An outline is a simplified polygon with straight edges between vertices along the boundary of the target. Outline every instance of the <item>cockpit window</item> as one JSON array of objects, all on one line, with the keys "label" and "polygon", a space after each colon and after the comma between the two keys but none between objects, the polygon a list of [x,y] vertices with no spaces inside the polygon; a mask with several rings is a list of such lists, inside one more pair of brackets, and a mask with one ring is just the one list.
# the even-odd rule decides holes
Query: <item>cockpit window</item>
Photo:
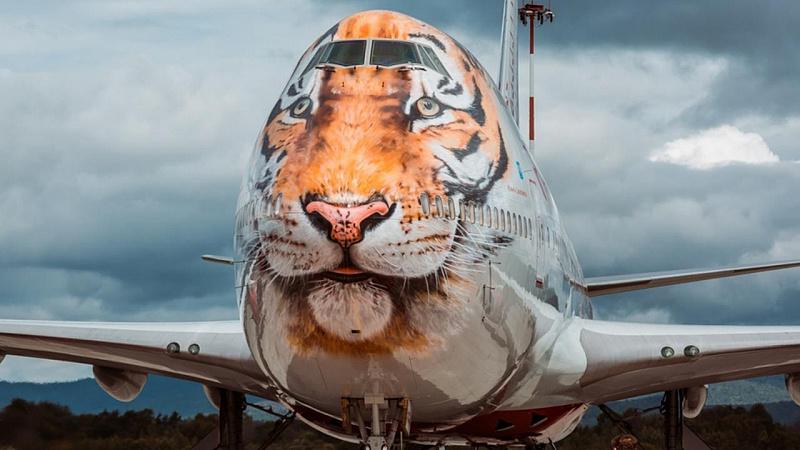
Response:
[{"label": "cockpit window", "polygon": [[420,45],[419,47],[421,51],[425,65],[429,66],[432,69],[446,76],[450,76],[432,49],[424,45]]},{"label": "cockpit window", "polygon": [[328,48],[328,45],[322,45],[317,51],[312,58],[309,63],[303,71],[303,75],[304,74],[319,64],[322,57],[326,52]]},{"label": "cockpit window", "polygon": [[436,65],[435,65],[424,47],[420,46],[420,54],[422,61],[423,64],[428,67],[432,69],[436,70]]},{"label": "cockpit window", "polygon": [[324,63],[346,66],[350,66],[363,65],[366,46],[366,40],[356,40],[352,41],[337,41],[329,44],[325,55],[321,58],[321,62]]},{"label": "cockpit window", "polygon": [[448,73],[432,49],[422,44],[416,44],[408,41],[388,40],[348,40],[344,41],[335,41],[325,44],[318,49],[305,68],[303,74],[321,64],[328,64],[348,67],[366,65],[366,54],[369,50],[368,64],[372,65],[390,67],[402,65],[412,65],[423,66],[449,77]]},{"label": "cockpit window", "polygon": [[392,66],[404,64],[421,64],[415,48],[415,45],[409,42],[401,41],[389,41],[377,40],[372,42],[372,50],[370,58],[370,64],[382,66]]}]

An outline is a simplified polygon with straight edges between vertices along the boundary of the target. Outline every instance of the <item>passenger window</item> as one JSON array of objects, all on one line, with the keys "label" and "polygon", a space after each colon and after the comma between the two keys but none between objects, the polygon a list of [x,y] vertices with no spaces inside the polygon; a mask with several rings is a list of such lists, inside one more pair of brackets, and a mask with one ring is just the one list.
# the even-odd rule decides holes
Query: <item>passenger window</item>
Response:
[{"label": "passenger window", "polygon": [[329,50],[323,59],[323,62],[343,66],[350,66],[363,65],[366,48],[366,40],[355,40],[353,41],[337,41],[329,44]]},{"label": "passenger window", "polygon": [[430,201],[429,197],[427,193],[422,193],[419,200],[420,202],[421,209],[424,216],[428,216],[430,213]]},{"label": "passenger window", "polygon": [[506,231],[510,233],[512,230],[512,222],[511,213],[508,211],[506,211]]},{"label": "passenger window", "polygon": [[516,214],[513,214],[512,217],[512,224],[513,234],[518,234],[517,219],[517,218]]},{"label": "passenger window", "polygon": [[492,228],[492,214],[490,206],[486,206],[484,211],[485,221],[485,226]]},{"label": "passenger window", "polygon": [[506,231],[506,222],[505,217],[506,217],[504,212],[501,208],[499,212],[500,218],[500,230],[502,231]]},{"label": "passenger window", "polygon": [[262,204],[263,214],[264,217],[271,217],[272,213],[272,209],[273,205],[270,197],[264,197],[263,200]]},{"label": "passenger window", "polygon": [[493,220],[494,228],[496,229],[500,229],[500,223],[498,210],[495,206],[493,209]]},{"label": "passenger window", "polygon": [[444,217],[445,215],[444,209],[443,202],[441,197],[437,195],[435,198],[436,213],[437,217]]},{"label": "passenger window", "polygon": [[466,204],[462,199],[459,203],[459,214],[460,220],[465,221],[467,217]]},{"label": "passenger window", "polygon": [[280,212],[282,201],[283,194],[281,193],[275,198],[273,206],[273,216],[277,216]]},{"label": "passenger window", "polygon": [[303,73],[304,74],[313,68],[318,65],[323,56],[328,49],[329,46],[327,44],[320,47],[317,51],[304,70]]},{"label": "passenger window", "polygon": [[456,209],[455,204],[452,198],[448,198],[448,208],[449,218],[451,219],[455,219],[456,217]]},{"label": "passenger window", "polygon": [[415,48],[415,45],[409,42],[401,41],[387,41],[377,40],[372,42],[372,50],[370,58],[370,64],[382,66],[392,66],[404,64],[421,64]]},{"label": "passenger window", "polygon": [[473,202],[469,202],[469,206],[468,215],[470,223],[476,223],[476,210],[475,205]]}]

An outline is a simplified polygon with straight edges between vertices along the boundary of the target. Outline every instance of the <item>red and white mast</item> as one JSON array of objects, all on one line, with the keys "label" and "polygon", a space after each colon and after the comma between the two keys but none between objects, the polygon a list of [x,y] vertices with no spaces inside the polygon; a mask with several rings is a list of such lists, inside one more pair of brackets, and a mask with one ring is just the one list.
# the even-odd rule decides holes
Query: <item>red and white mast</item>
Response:
[{"label": "red and white mast", "polygon": [[534,84],[535,38],[535,29],[537,24],[542,25],[546,21],[552,23],[555,16],[550,8],[540,4],[527,4],[519,9],[519,16],[522,24],[529,26],[529,151],[532,157],[534,155],[535,131],[535,107]]}]

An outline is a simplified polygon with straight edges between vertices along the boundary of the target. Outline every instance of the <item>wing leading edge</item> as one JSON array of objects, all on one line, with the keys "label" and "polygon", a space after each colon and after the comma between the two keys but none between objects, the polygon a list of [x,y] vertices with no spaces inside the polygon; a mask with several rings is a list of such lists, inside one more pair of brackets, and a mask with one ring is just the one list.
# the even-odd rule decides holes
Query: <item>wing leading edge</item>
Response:
[{"label": "wing leading edge", "polygon": [[580,334],[580,344],[586,354],[587,362],[586,370],[580,380],[578,397],[589,403],[597,403],[663,391],[760,376],[796,373],[800,371],[800,327],[760,326],[722,326],[643,324],[586,320]]},{"label": "wing leading edge", "polygon": [[791,268],[800,267],[800,260],[787,261],[709,269],[697,269],[661,272],[646,273],[605,277],[587,278],[584,283],[589,296],[594,297],[611,294],[652,288],[741,275]]},{"label": "wing leading edge", "polygon": [[[14,355],[91,364],[100,367],[144,373],[154,373],[199,382],[209,386],[242,392],[270,399],[275,396],[266,378],[255,362],[246,343],[241,324],[237,321],[168,323],[63,322],[57,321],[0,320],[0,354]],[[178,348],[173,345],[171,353],[166,347],[175,342]],[[195,354],[188,349],[194,344],[193,350],[198,350]]]}]

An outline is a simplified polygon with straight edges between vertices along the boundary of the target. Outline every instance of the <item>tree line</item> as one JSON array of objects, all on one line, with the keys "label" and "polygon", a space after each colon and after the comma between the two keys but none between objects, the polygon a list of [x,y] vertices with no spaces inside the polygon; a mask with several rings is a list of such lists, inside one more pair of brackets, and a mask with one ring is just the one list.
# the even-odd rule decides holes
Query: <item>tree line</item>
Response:
[{"label": "tree line", "polygon": [[[66,407],[47,402],[35,403],[17,399],[0,411],[0,450],[37,450],[46,448],[56,450],[189,450],[216,427],[217,415],[201,414],[190,417],[182,417],[175,413],[167,415],[157,414],[150,410],[120,412],[108,411],[96,414],[74,414]],[[800,449],[800,424],[788,426],[776,423],[762,404],[749,407],[717,406],[707,408],[698,418],[687,422],[714,450],[764,449],[780,450]],[[596,426],[580,426],[572,435],[557,444],[560,450],[609,450],[611,440],[621,431],[607,418],[601,415]],[[344,443],[316,432],[296,420],[270,449],[280,450],[289,449],[357,449],[355,445]],[[644,450],[662,449],[661,418],[657,413],[638,417],[631,422]],[[266,437],[273,425],[268,422],[257,422],[256,426],[257,436]],[[251,444],[249,448],[258,449],[257,444]],[[632,411],[628,411],[623,415],[632,415]]]}]

